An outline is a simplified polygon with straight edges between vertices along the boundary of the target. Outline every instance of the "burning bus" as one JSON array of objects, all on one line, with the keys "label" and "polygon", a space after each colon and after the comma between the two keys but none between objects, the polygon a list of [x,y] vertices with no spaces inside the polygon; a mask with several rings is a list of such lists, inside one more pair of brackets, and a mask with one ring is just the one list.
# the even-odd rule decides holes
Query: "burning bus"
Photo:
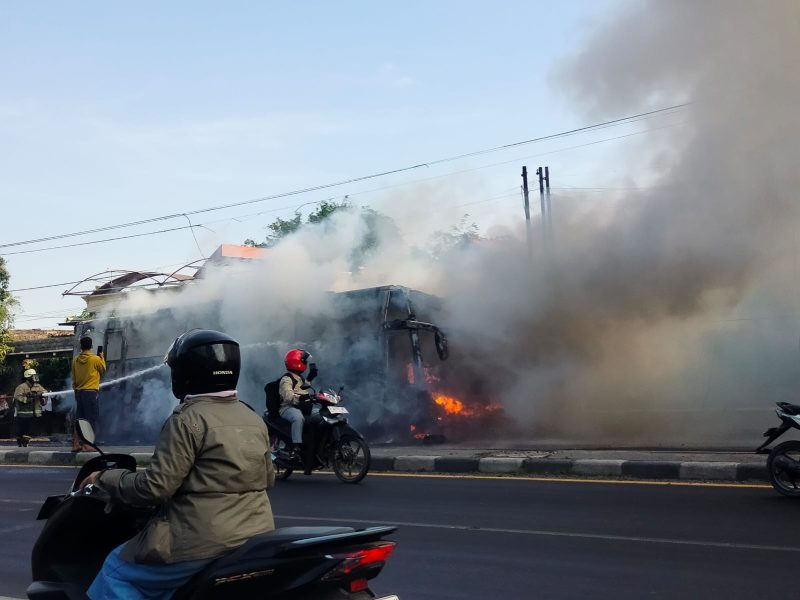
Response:
[{"label": "burning bus", "polygon": [[[101,394],[101,420],[107,436],[118,441],[145,441],[152,440],[174,404],[170,391],[168,369],[161,367],[165,350],[179,334],[193,328],[214,328],[226,331],[241,343],[242,369],[239,386],[240,397],[261,412],[264,408],[264,384],[283,374],[283,355],[290,347],[301,347],[311,352],[320,369],[319,382],[332,387],[342,385],[355,422],[374,441],[404,441],[415,436],[432,439],[438,432],[445,395],[430,391],[441,378],[441,366],[449,354],[447,337],[436,323],[442,304],[436,297],[395,284],[356,290],[324,293],[324,306],[313,312],[300,311],[243,323],[231,318],[228,307],[219,300],[178,304],[143,313],[90,319],[76,323],[76,340],[87,335],[104,347],[107,369]],[[449,407],[458,408],[457,399]]]}]

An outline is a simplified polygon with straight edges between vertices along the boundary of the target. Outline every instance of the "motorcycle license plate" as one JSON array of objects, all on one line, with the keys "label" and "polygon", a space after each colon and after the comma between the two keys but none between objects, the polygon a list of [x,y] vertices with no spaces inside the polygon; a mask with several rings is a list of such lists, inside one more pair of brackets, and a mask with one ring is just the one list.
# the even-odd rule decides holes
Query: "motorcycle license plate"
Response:
[{"label": "motorcycle license plate", "polygon": [[330,406],[329,405],[328,410],[330,414],[349,414],[349,412],[345,407],[339,406]]}]

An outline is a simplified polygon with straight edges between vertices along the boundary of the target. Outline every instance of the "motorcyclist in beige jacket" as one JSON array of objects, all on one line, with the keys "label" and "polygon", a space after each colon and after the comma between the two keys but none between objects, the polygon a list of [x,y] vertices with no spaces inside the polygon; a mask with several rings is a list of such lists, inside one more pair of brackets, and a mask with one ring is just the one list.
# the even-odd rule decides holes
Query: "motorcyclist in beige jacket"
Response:
[{"label": "motorcyclist in beige jacket", "polygon": [[274,521],[266,490],[274,485],[274,474],[266,426],[253,410],[238,400],[235,391],[240,369],[239,344],[227,335],[209,330],[193,330],[179,337],[169,350],[165,361],[171,368],[172,392],[181,402],[164,424],[150,465],[144,470],[134,472],[118,469],[92,473],[82,485],[94,484],[114,501],[137,505],[159,505],[158,512],[134,538],[111,552],[88,592],[91,600],[147,598],[164,600],[216,557],[244,543],[251,537],[274,529]]}]

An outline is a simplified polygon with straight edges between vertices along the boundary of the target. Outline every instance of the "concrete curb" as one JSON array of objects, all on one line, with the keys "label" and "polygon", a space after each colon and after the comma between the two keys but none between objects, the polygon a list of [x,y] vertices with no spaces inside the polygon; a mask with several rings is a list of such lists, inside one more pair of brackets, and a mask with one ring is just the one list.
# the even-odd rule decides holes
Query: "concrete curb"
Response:
[{"label": "concrete curb", "polygon": [[[423,456],[384,456],[372,456],[371,470],[375,472],[398,472],[421,473],[518,475],[525,476],[558,476],[697,481],[769,481],[765,463],[747,462],[669,461],[594,459],[533,458],[491,456],[485,457]],[[92,452],[34,451],[0,450],[0,464],[42,466],[79,466],[98,454]],[[148,465],[152,457],[151,452],[132,453],[140,467]]]}]

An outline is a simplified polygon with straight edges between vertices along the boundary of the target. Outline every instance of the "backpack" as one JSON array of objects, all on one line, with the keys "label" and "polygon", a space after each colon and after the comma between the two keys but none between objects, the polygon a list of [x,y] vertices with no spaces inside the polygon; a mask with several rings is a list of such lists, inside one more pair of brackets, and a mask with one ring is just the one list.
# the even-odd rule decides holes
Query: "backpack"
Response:
[{"label": "backpack", "polygon": [[296,381],[294,376],[291,373],[287,372],[277,379],[266,384],[264,389],[266,396],[266,406],[268,414],[273,417],[279,416],[279,411],[281,404],[281,399],[279,391],[279,385],[284,376],[290,376],[294,382]]}]

